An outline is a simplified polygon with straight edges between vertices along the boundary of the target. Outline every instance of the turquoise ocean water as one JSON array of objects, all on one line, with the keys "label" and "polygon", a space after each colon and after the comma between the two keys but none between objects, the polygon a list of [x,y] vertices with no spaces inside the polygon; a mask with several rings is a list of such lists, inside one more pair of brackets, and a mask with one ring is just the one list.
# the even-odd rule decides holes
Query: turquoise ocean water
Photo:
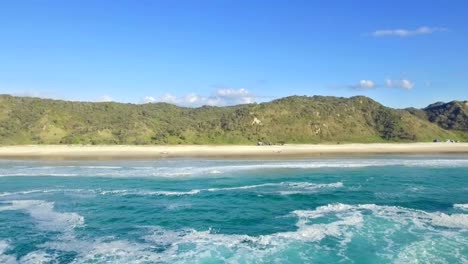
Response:
[{"label": "turquoise ocean water", "polygon": [[387,156],[352,158],[314,158],[298,160],[183,160],[125,161],[0,161],[0,263],[468,263],[468,156]]}]

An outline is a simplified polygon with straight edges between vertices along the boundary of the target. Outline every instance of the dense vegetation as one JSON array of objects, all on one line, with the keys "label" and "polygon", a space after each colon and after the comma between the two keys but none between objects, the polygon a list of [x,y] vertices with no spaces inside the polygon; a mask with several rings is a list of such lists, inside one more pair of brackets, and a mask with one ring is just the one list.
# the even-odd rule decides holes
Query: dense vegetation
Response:
[{"label": "dense vegetation", "polygon": [[454,101],[447,103],[438,103],[432,104],[423,109],[427,115],[429,121],[436,123],[440,126],[446,129],[453,129],[457,130],[468,131],[468,101]]},{"label": "dense vegetation", "polygon": [[378,142],[399,141],[404,142],[431,141],[435,138],[462,140],[467,139],[466,101],[464,116],[448,114],[446,119],[440,117],[446,113],[434,105],[422,110],[398,110],[385,107],[369,98],[360,96],[348,98],[326,97],[321,96],[305,97],[294,96],[280,99],[265,103],[222,107],[185,108],[164,103],[146,104],[127,104],[111,102],[102,103],[76,102],[0,95],[0,144],[254,144],[259,141],[279,143],[313,143]]}]

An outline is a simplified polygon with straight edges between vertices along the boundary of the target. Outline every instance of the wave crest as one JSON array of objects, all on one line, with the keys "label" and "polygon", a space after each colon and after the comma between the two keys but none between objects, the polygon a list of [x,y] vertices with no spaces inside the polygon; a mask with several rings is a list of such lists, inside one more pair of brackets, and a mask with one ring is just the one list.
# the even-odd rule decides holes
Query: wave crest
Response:
[{"label": "wave crest", "polygon": [[[398,235],[398,232],[419,232],[423,230],[435,233],[442,244],[449,240],[455,248],[467,242],[465,238],[458,236],[460,229],[464,230],[468,228],[468,216],[463,214],[453,214],[433,213],[400,207],[371,204],[352,205],[338,203],[321,206],[311,210],[298,210],[291,212],[290,216],[297,218],[296,230],[255,236],[244,234],[222,234],[208,230],[200,231],[192,229],[168,230],[158,227],[144,228],[149,232],[142,236],[139,243],[126,240],[112,240],[112,238],[97,238],[90,241],[81,239],[71,235],[63,239],[43,244],[41,248],[48,249],[30,252],[23,260],[49,260],[51,256],[46,254],[46,250],[58,250],[66,252],[75,252],[77,256],[73,263],[92,263],[121,262],[129,263],[150,262],[168,262],[173,263],[217,260],[231,263],[242,262],[261,262],[286,261],[287,253],[293,250],[300,252],[306,250],[324,250],[320,242],[326,238],[332,238],[337,241],[340,254],[346,251],[354,236],[366,234],[366,239],[386,239],[386,235]],[[73,227],[82,225],[84,221],[77,213],[60,213],[53,211],[53,203],[34,200],[25,200],[21,201],[9,201],[10,205],[1,205],[0,210],[25,210],[38,222],[48,221],[61,228],[53,229],[64,233],[73,232]],[[388,262],[414,259],[422,248],[415,244],[404,249],[397,259],[389,258]],[[391,231],[382,233],[373,226],[378,219],[384,219],[390,223]],[[9,255],[3,255],[9,244],[0,242],[0,260],[11,259]],[[311,262],[315,254],[306,254],[301,261]],[[438,232],[438,227],[448,228]],[[50,226],[44,226],[49,230]]]},{"label": "wave crest", "polygon": [[459,209],[464,211],[468,211],[468,204],[455,204],[452,206],[456,209]]},{"label": "wave crest", "polygon": [[63,232],[70,231],[76,227],[83,226],[84,222],[84,217],[76,213],[70,212],[56,212],[54,209],[54,203],[40,200],[14,200],[10,201],[6,201],[7,205],[0,206],[0,211],[15,210],[24,211],[28,213],[31,217],[37,221],[39,227],[44,230],[53,231],[58,231]]},{"label": "wave crest", "polygon": [[94,195],[98,194],[101,195],[108,195],[129,196],[133,195],[138,196],[183,196],[196,195],[205,192],[215,192],[236,191],[240,191],[254,189],[262,190],[262,188],[269,188],[267,192],[272,193],[278,193],[282,195],[298,194],[302,193],[305,194],[326,189],[335,189],[344,187],[343,182],[327,183],[293,182],[281,182],[279,183],[269,183],[254,185],[250,185],[231,187],[210,188],[204,189],[194,189],[186,191],[164,190],[152,190],[130,189],[114,189],[110,190],[94,189],[41,189],[11,192],[6,192],[0,193],[0,197],[11,197],[28,195],[32,194],[63,193],[89,194]]},{"label": "wave crest", "polygon": [[40,164],[32,162],[29,166],[20,165],[4,167],[0,167],[0,176],[50,176],[71,177],[75,176],[102,177],[173,177],[196,176],[210,176],[214,177],[220,174],[233,173],[244,171],[288,169],[309,169],[332,168],[354,168],[373,167],[394,166],[417,167],[446,168],[444,167],[468,167],[468,159],[450,159],[436,158],[414,159],[317,159],[293,161],[268,161],[264,160],[252,161],[233,161],[229,162],[211,161],[207,162],[187,161],[179,161],[179,163],[165,161],[147,162],[140,164],[143,166],[135,166],[130,164],[118,166],[113,166],[107,163],[97,164],[92,166],[86,165],[62,166],[41,166]]}]

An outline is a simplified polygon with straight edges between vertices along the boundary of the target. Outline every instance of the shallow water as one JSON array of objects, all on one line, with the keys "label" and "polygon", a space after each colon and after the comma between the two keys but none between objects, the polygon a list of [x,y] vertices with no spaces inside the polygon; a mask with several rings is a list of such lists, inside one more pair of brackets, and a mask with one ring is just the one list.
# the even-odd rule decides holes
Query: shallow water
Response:
[{"label": "shallow water", "polygon": [[319,158],[303,160],[169,160],[147,161],[60,161],[0,161],[0,263],[336,263],[468,263],[468,156],[382,156],[377,158]]}]

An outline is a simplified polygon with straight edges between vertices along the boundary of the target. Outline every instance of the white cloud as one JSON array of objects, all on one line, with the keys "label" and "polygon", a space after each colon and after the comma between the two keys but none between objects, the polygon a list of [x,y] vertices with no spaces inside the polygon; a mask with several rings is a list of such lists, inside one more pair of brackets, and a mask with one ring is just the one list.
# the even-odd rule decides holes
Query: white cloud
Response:
[{"label": "white cloud", "polygon": [[358,83],[340,87],[346,87],[350,89],[357,90],[369,90],[377,88],[385,87],[390,88],[398,88],[407,90],[411,90],[416,85],[411,80],[407,79],[386,79],[384,84],[378,83],[377,83],[372,80],[363,79],[358,82]]},{"label": "white cloud", "polygon": [[31,97],[44,98],[48,98],[48,96],[43,93],[35,91],[22,91],[20,92],[16,92],[11,94],[15,96],[26,97]]},{"label": "white cloud", "polygon": [[17,91],[9,92],[5,93],[13,96],[24,97],[31,97],[36,98],[56,100],[60,100],[76,102],[113,102],[117,101],[112,98],[112,97],[108,95],[104,95],[99,97],[89,98],[86,99],[81,97],[77,97],[65,96],[65,95],[52,92],[43,91],[39,90],[21,90]]},{"label": "white cloud", "polygon": [[373,36],[377,37],[394,36],[401,37],[405,37],[417,35],[431,34],[436,32],[440,32],[447,31],[447,29],[446,28],[438,27],[431,27],[423,26],[413,30],[407,29],[389,29],[377,30],[372,33]]},{"label": "white cloud", "polygon": [[193,93],[192,93],[185,96],[184,101],[185,101],[191,104],[194,104],[198,102],[202,99],[201,97]]},{"label": "white cloud", "polygon": [[390,88],[399,88],[403,89],[410,90],[414,87],[414,83],[411,81],[407,79],[403,79],[397,80],[387,79],[385,82],[386,86]]},{"label": "white cloud", "polygon": [[174,104],[178,102],[180,100],[177,97],[168,93],[164,95],[160,100],[155,100],[157,101],[169,103]]},{"label": "white cloud", "polygon": [[215,94],[215,97],[217,97],[221,99],[221,101],[225,101],[228,104],[247,104],[254,103],[254,97],[248,90],[244,88],[236,89],[229,89],[223,88],[225,89],[218,89]]},{"label": "white cloud", "polygon": [[69,99],[62,96],[60,96],[54,93],[49,92],[45,92],[37,90],[22,90],[9,93],[14,96],[25,97],[29,97],[45,99],[64,100],[69,100]]},{"label": "white cloud", "polygon": [[363,89],[371,89],[375,87],[375,83],[371,80],[361,80],[359,83],[359,87]]},{"label": "white cloud", "polygon": [[102,96],[96,101],[101,102],[110,102],[114,101],[112,97],[107,95],[103,95],[105,96]]},{"label": "white cloud", "polygon": [[142,100],[142,103],[153,103],[157,101],[154,97],[149,96],[145,96]]},{"label": "white cloud", "polygon": [[255,102],[253,97],[245,97],[242,99],[242,103],[246,104],[250,104]]},{"label": "white cloud", "polygon": [[255,96],[246,89],[245,88],[235,89],[221,88],[215,91],[209,96],[204,96],[193,93],[188,94],[183,96],[176,96],[169,93],[163,96],[158,98],[147,96],[142,100],[143,103],[147,103],[164,102],[178,105],[187,106],[200,106],[204,105],[219,106],[233,105],[240,104],[249,104],[255,102]]},{"label": "white cloud", "polygon": [[237,90],[235,89],[231,89],[221,88],[223,89],[218,89],[215,94],[218,96],[222,97],[231,98],[235,98],[244,96],[248,96],[249,94],[248,90],[247,90],[243,88]]},{"label": "white cloud", "polygon": [[360,80],[359,83],[352,85],[347,86],[352,89],[359,90],[366,90],[376,88],[376,85],[374,81],[370,80]]},{"label": "white cloud", "polygon": [[203,98],[198,95],[194,93],[191,93],[187,95],[180,97],[178,97],[167,92],[164,96],[157,98],[151,96],[147,96],[143,99],[143,103],[148,103],[163,102],[172,104],[189,105],[197,104],[198,102],[202,101]]}]

